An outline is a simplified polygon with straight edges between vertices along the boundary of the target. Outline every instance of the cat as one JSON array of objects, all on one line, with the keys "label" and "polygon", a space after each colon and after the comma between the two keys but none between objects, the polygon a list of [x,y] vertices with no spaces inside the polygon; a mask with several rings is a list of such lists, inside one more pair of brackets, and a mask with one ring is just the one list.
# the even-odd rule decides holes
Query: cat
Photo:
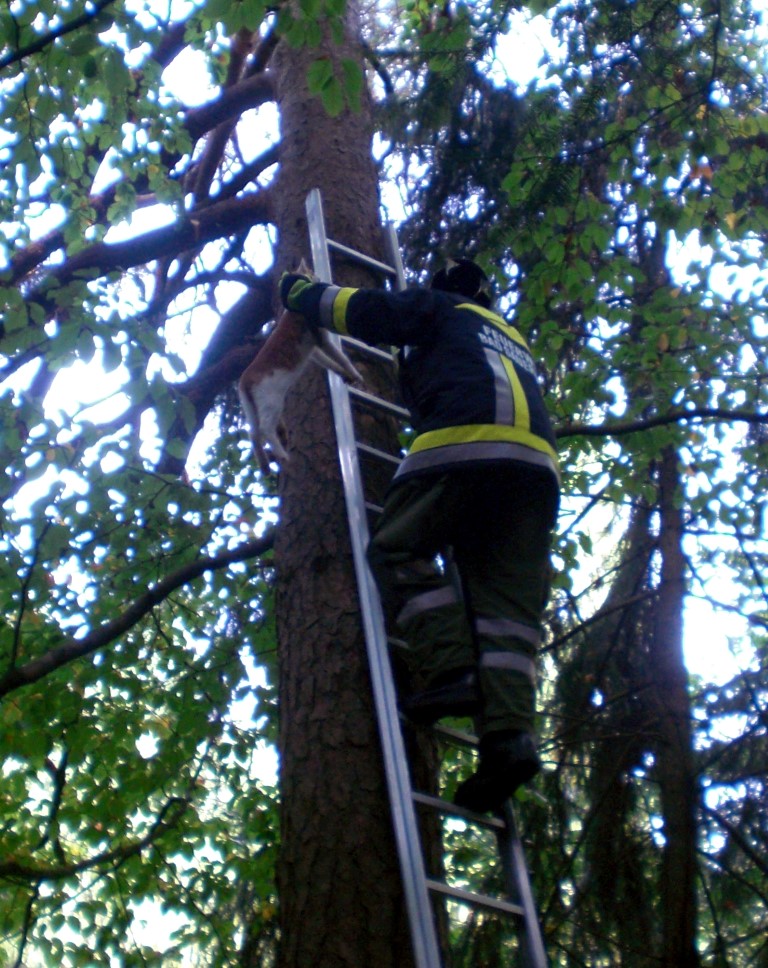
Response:
[{"label": "cat", "polygon": [[[301,315],[286,309],[282,312],[272,332],[254,359],[241,375],[238,385],[238,395],[249,426],[249,434],[255,456],[263,475],[271,473],[270,460],[264,445],[269,445],[271,457],[279,462],[288,461],[281,419],[285,397],[311,359],[338,373],[352,383],[363,384],[362,376],[331,337],[327,330],[321,327],[316,335]],[[303,262],[297,272],[308,274]]]}]

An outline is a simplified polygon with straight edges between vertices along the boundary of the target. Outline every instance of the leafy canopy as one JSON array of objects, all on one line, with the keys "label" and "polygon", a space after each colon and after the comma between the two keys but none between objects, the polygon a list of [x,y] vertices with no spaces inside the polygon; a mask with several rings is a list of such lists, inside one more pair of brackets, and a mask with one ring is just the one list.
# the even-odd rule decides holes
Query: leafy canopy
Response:
[{"label": "leafy canopy", "polygon": [[[155,943],[169,965],[196,951],[209,964],[236,964],[238,950],[274,951],[276,795],[270,754],[275,732],[271,542],[277,511],[272,491],[249,464],[229,387],[256,350],[272,317],[273,205],[278,158],[270,59],[278,39],[311,47],[341,28],[342,0],[302,0],[297,4],[16,0],[0,11],[0,274],[2,321],[0,388],[4,446],[0,546],[0,734],[2,741],[0,940],[7,961],[34,956],[54,964],[151,963]],[[500,298],[535,347],[562,450],[566,494],[542,694],[548,806],[528,810],[544,924],[563,965],[655,956],[662,903],[657,888],[665,817],[647,683],[653,664],[652,608],[661,590],[662,457],[670,454],[679,479],[674,501],[684,519],[685,594],[731,617],[740,665],[729,682],[694,678],[689,690],[698,796],[700,944],[708,959],[738,965],[758,957],[764,944],[765,658],[766,345],[764,255],[768,153],[764,48],[757,15],[746,2],[692,3],[459,3],[442,5],[377,3],[362,16],[368,63],[317,56],[304,82],[332,116],[357,109],[368,83],[377,102],[383,183],[401,191],[406,262],[419,276],[450,251],[474,255],[494,274]],[[553,38],[536,82],[521,88],[504,73],[501,51],[541,13]],[[159,910],[174,915],[160,941],[142,933],[140,919]],[[449,857],[472,861],[472,847],[452,840]],[[469,934],[464,948],[469,965],[483,938]]]}]

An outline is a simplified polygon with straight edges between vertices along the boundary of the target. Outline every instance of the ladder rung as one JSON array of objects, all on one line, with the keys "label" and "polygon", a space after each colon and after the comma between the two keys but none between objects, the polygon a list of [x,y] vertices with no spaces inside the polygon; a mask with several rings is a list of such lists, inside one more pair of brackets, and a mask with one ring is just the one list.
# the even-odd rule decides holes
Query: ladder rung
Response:
[{"label": "ladder rung", "polygon": [[455,898],[473,906],[484,907],[518,917],[524,917],[524,911],[521,906],[510,901],[486,895],[476,893],[448,885],[441,881],[431,878],[427,878],[427,885],[430,890]]},{"label": "ladder rung", "polygon": [[339,336],[344,349],[349,348],[362,355],[366,355],[384,362],[388,363],[393,366],[395,365],[395,360],[392,353],[369,344],[349,336]]},{"label": "ladder rung", "polygon": [[388,635],[387,640],[388,644],[392,647],[404,651],[410,648],[407,642],[403,639],[394,636]]},{"label": "ladder rung", "polygon": [[397,466],[401,463],[401,458],[376,448],[358,442],[357,447],[360,453],[364,454],[373,458],[393,464]]},{"label": "ladder rung", "polygon": [[479,814],[451,803],[440,798],[414,791],[412,795],[415,802],[433,809],[446,815],[457,816],[470,821],[477,825],[487,827],[491,829],[505,831],[507,827],[506,823],[498,817],[491,817],[484,814]]},{"label": "ladder rung", "polygon": [[395,268],[338,242],[328,238],[326,239],[328,247],[342,254],[355,262],[373,269],[387,276],[397,278],[397,272]]},{"label": "ladder rung", "polygon": [[442,725],[437,724],[433,726],[433,730],[438,736],[449,740],[470,748],[476,748],[478,744],[478,740],[476,736],[466,732]]},{"label": "ladder rung", "polygon": [[348,391],[349,395],[355,400],[364,405],[376,409],[381,409],[404,420],[410,420],[410,414],[408,410],[402,407],[362,390],[349,386]]}]

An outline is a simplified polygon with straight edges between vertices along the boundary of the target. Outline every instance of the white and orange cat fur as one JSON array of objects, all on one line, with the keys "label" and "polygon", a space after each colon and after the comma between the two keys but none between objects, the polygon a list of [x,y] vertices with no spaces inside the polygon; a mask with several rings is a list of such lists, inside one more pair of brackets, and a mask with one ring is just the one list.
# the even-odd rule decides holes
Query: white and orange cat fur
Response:
[{"label": "white and orange cat fur", "polygon": [[[241,404],[249,426],[249,434],[255,455],[262,473],[270,474],[270,461],[264,446],[269,445],[272,458],[284,463],[289,458],[283,443],[281,419],[285,397],[311,359],[354,383],[363,383],[361,375],[342,351],[326,329],[320,328],[316,336],[300,314],[284,309],[268,338],[239,379],[238,392]],[[310,275],[303,261],[296,272]]]}]

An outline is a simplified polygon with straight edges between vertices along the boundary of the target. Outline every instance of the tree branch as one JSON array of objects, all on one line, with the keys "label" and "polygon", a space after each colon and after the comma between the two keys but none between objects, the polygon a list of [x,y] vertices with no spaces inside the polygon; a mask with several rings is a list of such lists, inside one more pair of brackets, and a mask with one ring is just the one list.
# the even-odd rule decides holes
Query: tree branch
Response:
[{"label": "tree branch", "polygon": [[83,14],[42,35],[38,39],[24,47],[11,52],[0,58],[0,71],[11,65],[20,61],[31,55],[39,52],[56,40],[82,27],[96,19],[101,11],[116,1],[114,0],[91,0],[92,12]]},{"label": "tree branch", "polygon": [[190,109],[187,113],[184,124],[192,140],[196,141],[203,135],[225,121],[237,121],[245,110],[253,109],[275,98],[274,83],[270,74],[265,72],[253,75],[223,90],[218,97],[198,107]]},{"label": "tree branch", "polygon": [[644,602],[654,598],[657,593],[657,589],[650,589],[622,599],[608,606],[604,606],[592,615],[584,619],[580,618],[579,622],[574,628],[555,638],[553,642],[545,646],[543,651],[550,652],[557,650],[574,637],[582,633],[586,629],[616,613],[623,613],[630,607]]},{"label": "tree branch", "polygon": [[35,682],[67,664],[101,649],[134,626],[155,607],[166,599],[171,592],[201,576],[205,571],[221,569],[233,563],[250,559],[264,553],[272,548],[275,532],[271,531],[264,537],[245,542],[232,549],[215,556],[202,557],[170,574],[151,587],[131,603],[122,614],[79,639],[70,639],[19,667],[9,669],[0,680],[0,698],[18,689]]},{"label": "tree branch", "polygon": [[178,817],[169,822],[165,819],[170,809],[175,806],[180,806],[182,814],[188,805],[188,800],[173,796],[163,807],[148,833],[142,838],[77,862],[47,867],[29,865],[17,860],[12,856],[0,865],[0,878],[19,879],[37,882],[60,880],[97,866],[119,864],[139,853],[162,833],[173,825]]},{"label": "tree branch", "polygon": [[742,851],[752,864],[765,875],[768,876],[768,864],[765,857],[757,852],[743,835],[740,829],[715,809],[702,804],[701,808],[705,814],[726,831],[728,835]]},{"label": "tree branch", "polygon": [[202,246],[223,236],[229,236],[270,220],[271,215],[270,194],[268,189],[261,189],[245,196],[214,203],[183,214],[175,222],[120,242],[99,242],[85,248],[45,275],[40,286],[28,294],[27,301],[39,303],[50,312],[56,307],[45,291],[53,279],[62,286],[76,278],[98,277],[113,271],[124,271],[135,266],[144,265],[170,253],[178,254],[188,249]]},{"label": "tree branch", "polygon": [[[58,249],[63,248],[65,244],[63,229],[56,228],[26,246],[11,258],[8,282],[15,285],[36,269]],[[265,170],[278,162],[279,154],[277,146],[271,146],[239,172],[236,176],[223,183],[220,191],[196,211],[205,209],[232,199],[254,182]],[[88,199],[88,205],[95,210],[97,221],[104,223],[109,208],[115,200],[118,185],[114,184],[101,193],[90,195]],[[154,196],[146,195],[137,199],[136,209],[147,207],[156,203]],[[186,217],[193,217],[193,212],[188,212]],[[265,187],[259,187],[259,194],[264,191]],[[134,235],[133,239],[142,238]]]},{"label": "tree branch", "polygon": [[556,430],[556,438],[561,439],[577,436],[591,436],[596,437],[621,436],[683,421],[702,419],[711,419],[759,424],[768,423],[768,413],[763,414],[752,411],[702,407],[688,410],[675,410],[652,417],[623,422],[607,423],[600,425],[581,423],[567,423]]}]

